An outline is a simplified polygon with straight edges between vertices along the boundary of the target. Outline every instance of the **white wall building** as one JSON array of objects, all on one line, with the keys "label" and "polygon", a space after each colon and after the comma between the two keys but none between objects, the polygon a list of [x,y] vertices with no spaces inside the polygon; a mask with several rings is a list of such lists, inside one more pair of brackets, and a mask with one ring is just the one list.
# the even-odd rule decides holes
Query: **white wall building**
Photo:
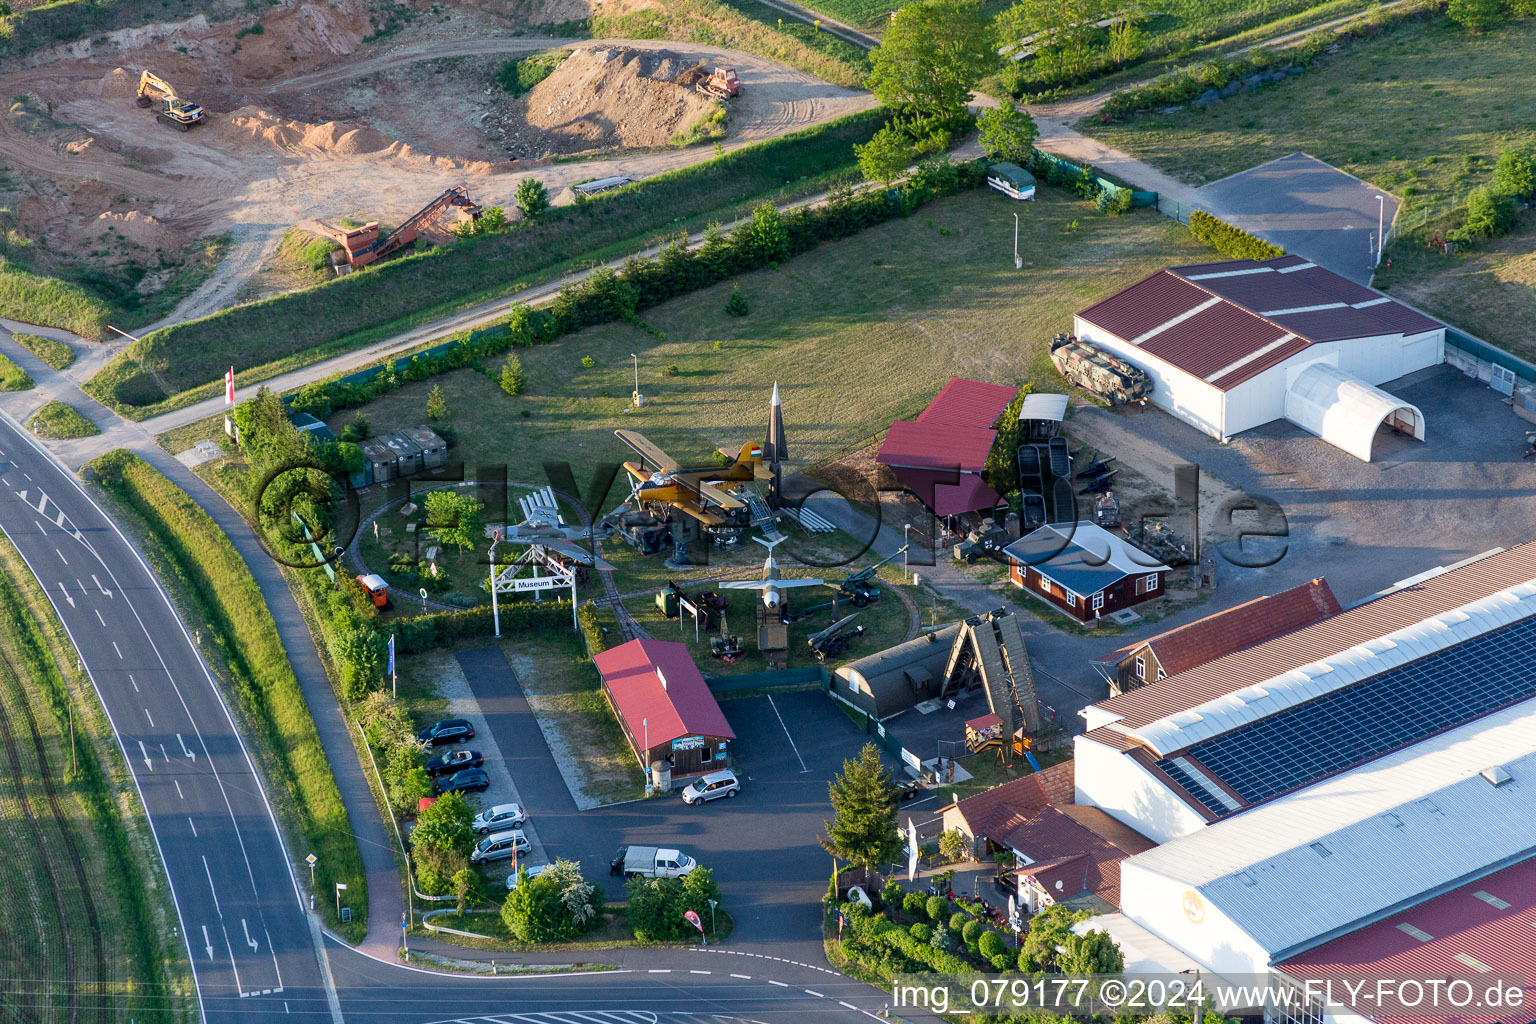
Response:
[{"label": "white wall building", "polygon": [[1374,290],[1357,285],[1296,255],[1261,261],[1230,261],[1164,269],[1075,315],[1074,333],[1145,370],[1153,384],[1152,402],[1221,441],[1276,419],[1287,419],[1369,462],[1373,437],[1384,424],[1423,441],[1425,428],[1423,412],[1375,386],[1444,361],[1444,325]]}]

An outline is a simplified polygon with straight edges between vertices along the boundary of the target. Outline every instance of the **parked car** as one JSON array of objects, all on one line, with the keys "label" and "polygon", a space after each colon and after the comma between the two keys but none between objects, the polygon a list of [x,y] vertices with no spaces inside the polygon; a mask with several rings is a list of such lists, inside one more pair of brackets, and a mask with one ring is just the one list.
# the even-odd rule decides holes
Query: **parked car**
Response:
[{"label": "parked car", "polygon": [[[537,877],[550,868],[548,864],[531,866],[527,868],[527,873],[530,880]],[[518,887],[519,871],[509,874],[506,880],[506,888],[509,893]]]},{"label": "parked car", "polygon": [[434,745],[463,742],[473,738],[475,734],[474,728],[467,720],[459,719],[442,720],[418,732],[418,739],[422,742]]},{"label": "parked car", "polygon": [[909,779],[895,783],[895,787],[900,802],[905,802],[928,792],[917,779]]},{"label": "parked car", "polygon": [[482,768],[469,768],[435,780],[433,789],[439,795],[455,792],[477,791],[484,792],[490,785],[489,775]]},{"label": "parked car", "polygon": [[477,833],[483,835],[490,833],[522,828],[526,821],[526,815],[518,803],[508,803],[494,806],[480,812],[472,821],[472,826]]},{"label": "parked car", "polygon": [[741,787],[738,778],[732,770],[723,770],[709,773],[683,789],[682,798],[686,804],[696,805],[723,797],[733,798],[738,795]]},{"label": "parked car", "polygon": [[482,767],[484,759],[479,751],[461,748],[429,759],[425,766],[427,772],[433,777],[453,773],[464,769]]},{"label": "parked car", "polygon": [[512,831],[491,835],[480,841],[470,855],[471,863],[480,863],[508,858],[525,853],[529,850],[529,843],[522,831]]}]

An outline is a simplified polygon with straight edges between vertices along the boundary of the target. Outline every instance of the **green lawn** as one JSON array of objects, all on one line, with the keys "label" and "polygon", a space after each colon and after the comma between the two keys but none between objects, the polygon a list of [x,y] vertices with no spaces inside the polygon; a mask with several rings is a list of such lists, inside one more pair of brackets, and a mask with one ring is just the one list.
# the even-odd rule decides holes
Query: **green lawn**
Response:
[{"label": "green lawn", "polygon": [[0,353],[0,390],[5,392],[27,390],[34,387],[35,383],[25,371],[6,356]]},{"label": "green lawn", "polygon": [[28,423],[29,428],[40,437],[52,439],[74,439],[97,435],[101,432],[94,424],[70,406],[58,401],[51,401],[37,411]]},{"label": "green lawn", "polygon": [[1140,114],[1122,123],[1102,124],[1090,119],[1079,127],[1088,134],[1193,184],[1203,184],[1300,149],[1398,195],[1405,203],[1396,223],[1399,237],[1432,225],[1474,186],[1489,181],[1496,156],[1506,146],[1536,144],[1536,91],[1531,85],[1536,62],[1536,19],[1527,19],[1483,35],[1469,35],[1442,16],[1427,21],[1407,23],[1336,57],[1322,59],[1305,73],[1283,83],[1235,96],[1207,111],[1186,110],[1173,114]]}]

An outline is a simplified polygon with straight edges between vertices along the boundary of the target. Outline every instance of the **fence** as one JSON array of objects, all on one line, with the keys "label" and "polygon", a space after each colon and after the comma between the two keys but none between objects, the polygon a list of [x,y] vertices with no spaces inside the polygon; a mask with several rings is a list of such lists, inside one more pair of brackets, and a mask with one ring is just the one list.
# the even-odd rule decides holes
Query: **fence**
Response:
[{"label": "fence", "polygon": [[1197,207],[1171,198],[1159,196],[1155,202],[1158,212],[1187,226],[1189,222],[1190,215]]},{"label": "fence", "polygon": [[[1084,172],[1084,166],[1043,151],[1035,150],[1032,162],[1042,172],[1049,182],[1053,177],[1068,176],[1080,177]],[[1130,191],[1132,198],[1132,208],[1156,206],[1158,202],[1158,193],[1137,190],[1121,182],[1110,179],[1095,173],[1092,179],[1099,188],[1109,193],[1112,197],[1123,191]]]},{"label": "fence", "polygon": [[1518,380],[1528,383],[1536,382],[1536,366],[1524,360],[1453,328],[1446,328],[1445,361],[1470,376],[1489,384],[1508,396]]},{"label": "fence", "polygon": [[827,679],[828,695],[838,702],[851,713],[853,719],[875,742],[895,758],[916,771],[921,771],[921,759],[904,748],[898,739],[885,728],[878,720],[844,698],[830,688],[830,677]]},{"label": "fence", "polygon": [[824,688],[830,685],[830,678],[825,669],[818,665],[794,669],[774,670],[729,676],[705,676],[706,683],[712,694],[719,696],[739,695],[743,693],[777,689],[804,688],[814,685]]}]

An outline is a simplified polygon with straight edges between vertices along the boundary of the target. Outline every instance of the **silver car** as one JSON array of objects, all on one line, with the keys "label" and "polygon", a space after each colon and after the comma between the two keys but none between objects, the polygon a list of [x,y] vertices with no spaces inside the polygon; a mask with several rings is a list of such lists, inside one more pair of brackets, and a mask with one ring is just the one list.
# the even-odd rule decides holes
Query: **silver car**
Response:
[{"label": "silver car", "polygon": [[471,862],[476,864],[513,857],[527,852],[531,846],[521,830],[493,834],[480,841],[472,852],[470,858]]},{"label": "silver car", "polygon": [[734,798],[740,792],[740,781],[733,771],[727,769],[704,775],[682,791],[682,797],[685,803],[694,805],[723,797]]}]

